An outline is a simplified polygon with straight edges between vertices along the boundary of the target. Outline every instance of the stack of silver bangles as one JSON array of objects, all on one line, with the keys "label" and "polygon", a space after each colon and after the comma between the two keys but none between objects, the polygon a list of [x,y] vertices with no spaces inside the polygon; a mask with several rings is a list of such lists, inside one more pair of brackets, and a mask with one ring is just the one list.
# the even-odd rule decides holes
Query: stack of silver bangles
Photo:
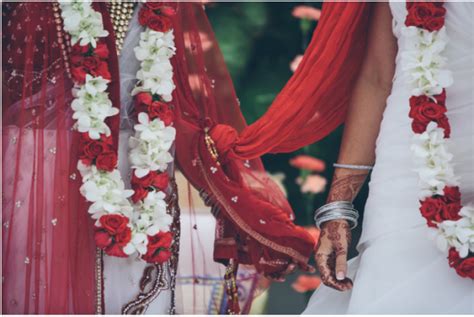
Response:
[{"label": "stack of silver bangles", "polygon": [[323,223],[333,220],[346,220],[350,223],[351,229],[355,228],[358,223],[359,214],[354,208],[353,204],[348,201],[335,201],[322,206],[315,211],[314,219],[317,227],[320,228]]}]

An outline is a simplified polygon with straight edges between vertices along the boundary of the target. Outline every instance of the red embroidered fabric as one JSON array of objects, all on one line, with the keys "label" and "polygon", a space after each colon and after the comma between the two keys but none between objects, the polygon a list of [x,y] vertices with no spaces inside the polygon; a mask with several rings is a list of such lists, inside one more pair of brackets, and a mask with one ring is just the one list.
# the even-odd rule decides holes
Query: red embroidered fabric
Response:
[{"label": "red embroidered fabric", "polygon": [[231,79],[211,28],[201,5],[190,3],[180,3],[174,24],[177,52],[174,62],[176,88],[173,100],[176,108],[177,158],[180,168],[193,185],[201,190],[213,207],[217,222],[214,258],[225,263],[230,259],[236,259],[239,263],[254,265],[258,271],[271,276],[280,276],[292,261],[307,269],[306,263],[314,247],[314,241],[305,230],[293,224],[293,213],[283,194],[266,175],[259,156],[268,153],[290,152],[321,139],[343,122],[351,93],[365,51],[370,5],[363,3],[328,3],[324,5],[321,20],[300,66],[265,114],[252,125],[247,126],[240,110]]},{"label": "red embroidered fabric", "polygon": [[[93,225],[87,211],[88,205],[79,193],[81,179],[76,167],[77,162],[78,134],[72,130],[71,92],[72,84],[65,67],[60,36],[62,21],[56,22],[54,12],[54,4],[45,2],[2,3],[3,84],[2,109],[2,164],[2,208],[2,266],[3,270],[2,297],[3,313],[36,314],[72,313],[93,314],[95,310],[95,248],[92,229]],[[113,35],[106,42],[111,53],[109,67],[113,78],[118,78],[118,66]],[[118,80],[111,84],[109,92],[115,106],[119,106],[119,91]],[[119,121],[117,116],[109,123],[117,140]],[[99,3],[95,7],[106,15],[105,4]],[[105,27],[112,33],[110,20],[104,19]]]}]

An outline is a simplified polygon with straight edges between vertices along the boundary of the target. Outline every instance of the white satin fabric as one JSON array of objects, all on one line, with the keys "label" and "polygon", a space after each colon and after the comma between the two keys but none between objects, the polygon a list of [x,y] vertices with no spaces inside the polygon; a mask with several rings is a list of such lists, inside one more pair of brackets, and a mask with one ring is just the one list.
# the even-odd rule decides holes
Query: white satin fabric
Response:
[{"label": "white satin fabric", "polygon": [[[128,159],[128,139],[133,133],[133,122],[130,116],[133,109],[133,99],[130,93],[136,82],[136,74],[140,66],[139,61],[135,58],[134,49],[138,44],[140,38],[140,34],[143,30],[142,26],[138,23],[138,15],[139,7],[137,7],[130,22],[128,30],[119,59],[121,99],[121,127],[119,139],[119,169],[127,188],[130,188],[131,169]],[[123,306],[135,299],[139,293],[139,283],[145,268],[148,264],[134,257],[124,259],[115,257],[104,256],[104,282],[105,314],[121,314]],[[171,292],[168,290],[162,292],[149,306],[145,314],[168,314],[170,308],[171,296]],[[168,273],[166,278],[169,280],[171,274]]]},{"label": "white satin fabric", "polygon": [[[433,230],[428,228],[419,211],[417,177],[413,169],[410,147],[412,134],[408,113],[410,92],[405,75],[399,67],[400,53],[403,49],[405,40],[400,34],[407,13],[404,2],[398,3],[392,2],[390,6],[393,17],[393,31],[398,40],[399,53],[396,59],[397,65],[391,94],[388,99],[376,145],[376,163],[371,176],[369,197],[366,204],[362,236],[358,246],[359,256],[349,262],[349,276],[354,280],[354,287],[351,291],[342,293],[323,286],[312,295],[304,314],[439,314],[474,313],[474,281],[460,277],[448,265],[446,255],[438,250],[431,234]],[[449,150],[454,156],[455,173],[460,179],[463,204],[474,203],[474,25],[474,3],[456,3],[448,2],[445,27],[450,41],[444,53],[448,60],[448,67],[453,73],[454,85],[447,89],[447,115],[450,121],[452,130]]]}]

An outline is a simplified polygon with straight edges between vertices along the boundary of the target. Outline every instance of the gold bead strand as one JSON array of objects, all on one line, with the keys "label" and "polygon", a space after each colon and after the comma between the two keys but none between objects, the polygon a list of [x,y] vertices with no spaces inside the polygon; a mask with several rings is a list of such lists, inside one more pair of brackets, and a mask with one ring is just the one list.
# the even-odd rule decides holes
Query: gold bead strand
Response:
[{"label": "gold bead strand", "polygon": [[108,3],[108,7],[112,22],[115,35],[116,41],[117,54],[120,54],[130,21],[132,17],[135,6],[135,2],[127,2],[119,0],[113,0]]}]

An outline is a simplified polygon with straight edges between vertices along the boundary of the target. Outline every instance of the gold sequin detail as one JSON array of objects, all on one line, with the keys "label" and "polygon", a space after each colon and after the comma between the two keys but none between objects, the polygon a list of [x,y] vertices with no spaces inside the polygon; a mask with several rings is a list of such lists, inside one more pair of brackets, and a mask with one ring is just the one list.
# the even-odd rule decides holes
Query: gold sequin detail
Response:
[{"label": "gold sequin detail", "polygon": [[112,22],[116,40],[116,44],[117,54],[119,55],[122,48],[123,44],[128,28],[130,21],[132,17],[135,6],[135,2],[129,2],[118,0],[113,0],[107,3],[109,12]]}]

